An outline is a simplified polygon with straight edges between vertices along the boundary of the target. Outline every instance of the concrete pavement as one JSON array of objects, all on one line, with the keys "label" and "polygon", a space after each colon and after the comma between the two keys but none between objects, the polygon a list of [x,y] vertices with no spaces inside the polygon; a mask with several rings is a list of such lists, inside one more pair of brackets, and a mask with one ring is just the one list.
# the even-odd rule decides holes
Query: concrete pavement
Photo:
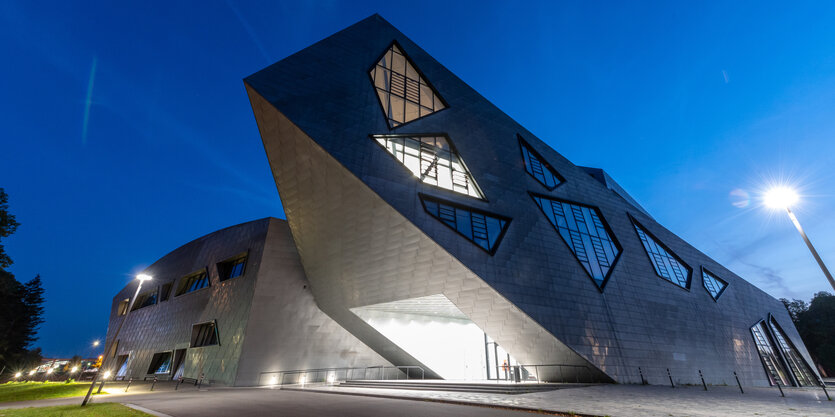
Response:
[{"label": "concrete pavement", "polygon": [[[425,416],[520,416],[532,414],[526,412],[492,407],[511,407],[586,415],[641,416],[829,416],[835,416],[835,402],[827,401],[821,389],[785,388],[786,397],[781,397],[777,388],[745,388],[745,394],[740,394],[736,387],[712,386],[705,392],[701,386],[681,386],[674,389],[663,386],[607,385],[588,386],[517,395],[389,389],[347,388],[336,386],[309,386],[303,389],[235,388],[205,388],[185,387],[176,392],[164,385],[151,393],[144,387],[132,387],[130,393],[124,394],[119,387],[111,385],[111,395],[95,398],[94,402],[117,402],[136,405],[169,416],[234,416],[238,417],[268,415],[295,416]],[[80,404],[80,398],[0,404],[0,408],[70,404]]]}]

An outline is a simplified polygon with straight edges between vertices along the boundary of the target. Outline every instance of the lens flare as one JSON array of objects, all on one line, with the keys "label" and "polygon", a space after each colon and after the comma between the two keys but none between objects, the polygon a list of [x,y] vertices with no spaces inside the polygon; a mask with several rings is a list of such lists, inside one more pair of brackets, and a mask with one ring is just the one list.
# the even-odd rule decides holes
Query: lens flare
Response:
[{"label": "lens flare", "polygon": [[750,204],[750,196],[748,192],[742,189],[738,188],[729,192],[729,197],[733,206],[739,208],[747,208]]}]

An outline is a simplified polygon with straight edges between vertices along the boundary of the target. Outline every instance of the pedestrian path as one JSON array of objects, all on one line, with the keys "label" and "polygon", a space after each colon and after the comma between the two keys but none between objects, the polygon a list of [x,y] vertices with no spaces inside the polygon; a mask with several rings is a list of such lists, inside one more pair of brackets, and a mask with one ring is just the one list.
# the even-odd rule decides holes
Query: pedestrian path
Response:
[{"label": "pedestrian path", "polygon": [[421,391],[402,389],[380,389],[322,385],[305,387],[304,389],[331,393],[420,400],[486,405],[591,415],[626,416],[692,416],[703,417],[726,416],[835,416],[835,401],[827,401],[822,389],[806,388],[784,388],[786,397],[781,397],[777,388],[746,388],[742,395],[736,387],[720,386],[709,386],[707,392],[700,386],[682,386],[675,388],[664,386],[619,385],[613,384],[581,387],[551,391],[512,395],[439,391]]}]

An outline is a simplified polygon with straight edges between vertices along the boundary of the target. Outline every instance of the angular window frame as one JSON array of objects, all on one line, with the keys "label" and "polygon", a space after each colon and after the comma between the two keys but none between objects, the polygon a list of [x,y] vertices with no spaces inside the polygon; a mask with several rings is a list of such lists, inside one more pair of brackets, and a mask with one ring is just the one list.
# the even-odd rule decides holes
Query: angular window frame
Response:
[{"label": "angular window frame", "polygon": [[[477,247],[493,256],[496,252],[508,230],[512,219],[508,217],[490,212],[481,209],[475,208],[441,198],[422,193],[418,193],[421,204],[424,210],[428,215],[467,240]],[[485,248],[474,241],[469,237],[447,223],[435,215],[427,209],[426,204],[427,199],[433,203],[442,204],[473,213],[479,214],[486,217],[491,217],[505,222],[499,234],[495,239],[494,245],[489,249]]]},{"label": "angular window frame", "polygon": [[[220,346],[221,344],[217,320],[206,321],[205,322],[193,323],[192,327],[192,331],[189,348],[195,348],[215,346]],[[213,337],[206,338],[206,333],[201,333],[204,326],[211,326],[212,328]],[[215,343],[206,343],[214,341],[213,338]]]},{"label": "angular window frame", "polygon": [[[221,283],[245,276],[247,269],[247,264],[249,260],[249,250],[243,252],[225,259],[216,263],[215,267],[216,267],[218,275],[218,281]],[[239,274],[232,276],[236,265],[242,265]]]},{"label": "angular window frame", "polygon": [[127,314],[128,309],[130,305],[130,300],[131,299],[128,298],[121,300],[117,306],[117,316],[123,316]]},{"label": "angular window frame", "polygon": [[[154,288],[144,292],[137,295],[130,312],[134,312],[143,308],[153,306],[159,304],[159,287],[154,287]],[[153,299],[153,302],[147,303],[148,299]]]},{"label": "angular window frame", "polygon": [[[810,386],[817,386],[819,383],[813,369],[807,362],[800,353],[797,348],[770,312],[766,320],[767,326],[767,330],[772,333],[772,340],[776,346],[778,354],[782,356],[783,361],[790,377],[794,385],[799,387]],[[803,375],[803,382],[797,371],[803,373],[807,371],[812,375]],[[791,356],[792,350],[796,354],[796,358]],[[806,369],[799,369],[803,365]],[[799,359],[800,363],[796,363]]]},{"label": "angular window frame", "polygon": [[[488,200],[484,192],[478,184],[473,173],[465,162],[461,154],[447,133],[425,133],[403,134],[398,133],[396,134],[370,134],[369,137],[377,146],[382,148],[385,152],[414,178],[421,184],[452,193],[456,196],[464,196],[478,200],[488,202]],[[455,187],[451,188],[447,188],[427,182],[417,175],[386,146],[379,142],[380,139],[385,139],[387,145],[390,138],[400,138],[418,140],[423,137],[432,138],[442,137],[449,146],[449,153],[456,158],[468,180],[472,182],[472,188],[477,196],[455,190]],[[450,166],[451,177],[454,171]]]},{"label": "angular window frame", "polygon": [[[207,266],[203,268],[188,274],[178,279],[174,298],[194,293],[212,287],[211,280]],[[187,284],[191,278],[201,275],[205,275],[206,285],[202,287],[189,291],[188,288],[192,286]]]},{"label": "angular window frame", "polygon": [[163,302],[167,301],[171,298],[171,294],[173,290],[173,286],[174,282],[173,281],[164,284],[160,286],[159,301],[159,302]]},{"label": "angular window frame", "polygon": [[[556,169],[535,149],[519,134],[517,132],[517,138],[519,143],[522,160],[527,174],[545,188],[549,191],[552,191],[566,182],[565,178],[560,175]],[[543,168],[549,172],[559,182],[552,187],[550,187],[544,183],[531,172],[534,169],[528,165],[528,159],[525,154],[526,152],[539,161]]]},{"label": "angular window frame", "polygon": [[[413,61],[399,42],[395,39],[385,47],[382,53],[376,58],[371,66],[366,72],[368,74],[372,89],[374,90],[374,97],[379,106],[388,127],[390,131],[397,129],[416,121],[432,115],[447,109],[450,107],[447,101],[442,97],[429,79]],[[377,87],[375,83],[374,74],[376,68],[381,60],[388,54],[392,47],[396,47],[405,59],[406,63],[410,64],[420,78],[432,92],[434,96],[444,107],[427,114],[408,121],[392,126],[391,120],[380,100]],[[416,103],[420,115],[420,105]],[[405,108],[404,110],[404,121],[405,119]],[[387,94],[391,95],[390,90]],[[418,89],[421,89],[419,84]]]},{"label": "angular window frame", "polygon": [[[656,276],[678,288],[685,290],[689,292],[691,290],[693,274],[693,268],[686,263],[659,238],[633,216],[629,212],[627,215],[631,221],[634,229],[644,251]],[[667,253],[667,255],[677,261],[680,265],[684,267],[687,272],[686,281],[686,286],[683,287],[669,278],[663,276],[659,272],[654,259],[644,243],[638,231],[639,229],[658,246]]]},{"label": "angular window frame", "polygon": [[[707,291],[708,294],[714,301],[718,303],[718,299],[722,296],[729,286],[729,283],[705,267],[703,265],[701,268],[703,288]],[[710,290],[709,290],[705,281],[705,275],[712,277],[712,278],[725,284],[725,286],[719,291],[715,297],[713,295]]]},{"label": "angular window frame", "polygon": [[[533,200],[535,206],[546,219],[566,246],[566,248],[589,278],[600,293],[603,293],[606,286],[618,262],[624,251],[622,247],[608,222],[603,215],[599,207],[594,206],[548,195],[527,191]],[[565,240],[556,224],[552,223],[549,216],[540,205],[536,202],[536,198],[540,198],[583,207],[595,212],[602,225],[618,252],[612,260],[608,270],[599,284],[592,274],[584,265],[572,248],[570,243]]]},{"label": "angular window frame", "polygon": [[[145,375],[167,375],[171,373],[171,369],[173,364],[173,351],[169,350],[170,351],[155,352],[152,356],[151,362],[149,363],[149,367]],[[167,362],[168,366],[165,372],[158,372],[159,368],[165,363],[166,353],[167,355]]]}]

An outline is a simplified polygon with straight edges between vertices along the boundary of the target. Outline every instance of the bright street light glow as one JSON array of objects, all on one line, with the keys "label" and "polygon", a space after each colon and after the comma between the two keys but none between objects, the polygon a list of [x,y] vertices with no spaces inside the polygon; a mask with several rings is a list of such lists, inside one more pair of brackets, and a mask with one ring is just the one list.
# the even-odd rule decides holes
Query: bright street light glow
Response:
[{"label": "bright street light glow", "polygon": [[51,374],[53,370],[52,368],[48,369],[46,372],[47,374]]},{"label": "bright street light glow", "polygon": [[34,374],[36,371],[37,370],[33,370],[29,372],[29,374],[30,376]]},{"label": "bright street light glow", "polygon": [[796,192],[791,188],[784,186],[778,186],[773,188],[772,188],[765,193],[763,200],[766,206],[777,209],[785,209],[790,207],[797,202],[799,198]]},{"label": "bright street light glow", "polygon": [[110,371],[106,371],[105,373],[104,371],[103,378],[106,379],[110,376],[111,372]]},{"label": "bright street light glow", "polygon": [[15,375],[15,378],[17,378],[21,377],[22,373],[21,375],[21,372],[17,372]]},{"label": "bright street light glow", "polygon": [[136,276],[136,280],[137,279],[141,281],[151,280],[152,278],[152,276],[145,274],[140,274]]},{"label": "bright street light glow", "polygon": [[93,347],[97,347],[100,343],[100,341],[99,340],[95,340],[92,344]]},{"label": "bright street light glow", "polygon": [[76,366],[72,367],[71,372],[72,373],[73,373],[77,372],[78,368],[79,367]]}]

